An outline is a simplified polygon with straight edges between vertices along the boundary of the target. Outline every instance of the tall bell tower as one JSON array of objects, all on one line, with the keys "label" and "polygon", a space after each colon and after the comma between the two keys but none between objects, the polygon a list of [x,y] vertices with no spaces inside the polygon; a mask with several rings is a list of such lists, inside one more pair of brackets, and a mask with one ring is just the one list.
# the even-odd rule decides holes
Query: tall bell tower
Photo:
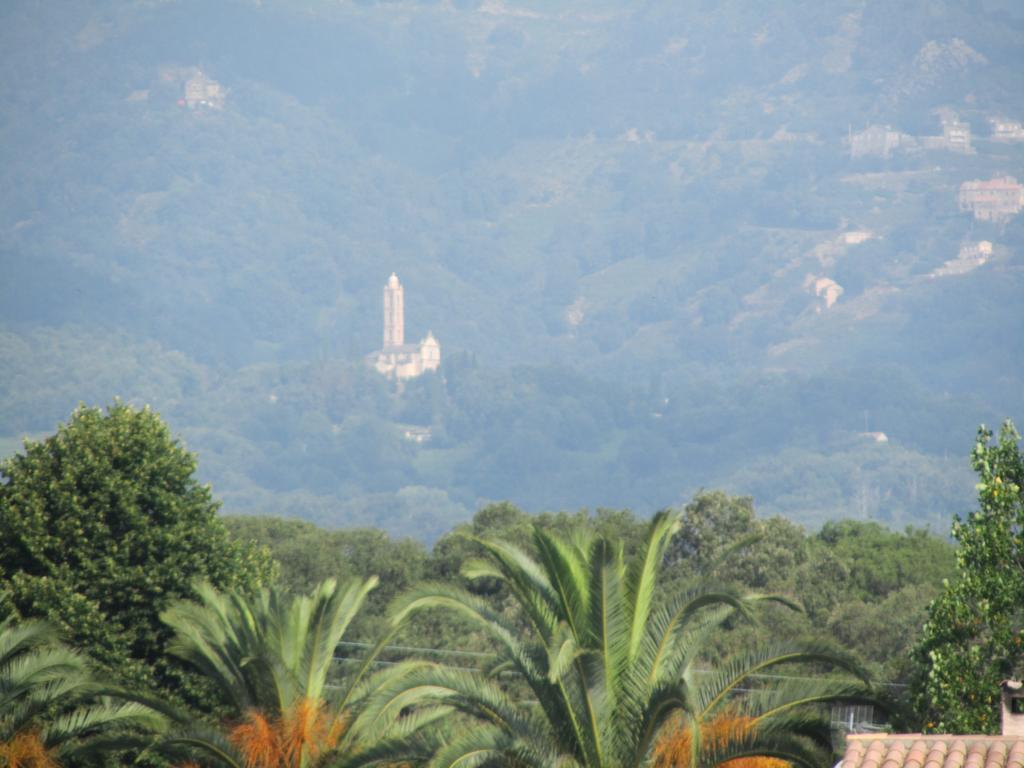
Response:
[{"label": "tall bell tower", "polygon": [[383,345],[384,349],[403,346],[404,342],[404,301],[403,288],[396,274],[392,273],[383,292],[384,326],[383,335]]}]

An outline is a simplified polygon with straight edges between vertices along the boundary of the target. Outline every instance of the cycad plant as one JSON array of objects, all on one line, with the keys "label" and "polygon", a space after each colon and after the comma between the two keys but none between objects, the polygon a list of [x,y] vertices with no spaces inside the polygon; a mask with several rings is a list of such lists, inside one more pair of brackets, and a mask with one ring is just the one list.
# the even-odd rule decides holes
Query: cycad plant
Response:
[{"label": "cycad plant", "polygon": [[[701,729],[702,747],[705,759],[716,751],[735,752],[736,745],[748,741],[757,725],[756,719],[729,712],[721,714],[702,724]],[[687,728],[680,718],[675,727],[668,725],[664,728],[655,745],[653,758],[654,768],[684,768],[692,764],[694,756],[694,747],[691,730]],[[728,768],[788,768],[789,763],[778,758],[761,755],[733,758],[728,761]]]},{"label": "cycad plant", "polygon": [[308,768],[333,755],[354,755],[388,736],[404,736],[425,718],[362,718],[363,702],[382,679],[399,673],[388,670],[371,674],[375,653],[370,653],[351,673],[332,686],[336,647],[376,581],[376,577],[363,581],[354,580],[340,588],[333,579],[320,583],[310,595],[291,597],[276,588],[265,588],[254,594],[222,593],[207,585],[198,587],[199,603],[180,601],[162,615],[176,635],[168,650],[189,662],[213,682],[228,704],[229,714],[219,728],[193,722],[163,741],[163,749],[195,762],[238,768]]},{"label": "cycad plant", "polygon": [[[837,700],[863,700],[871,695],[860,668],[846,656],[816,643],[757,648],[708,670],[707,641],[731,615],[750,616],[756,603],[777,598],[699,587],[679,595],[657,595],[659,573],[667,544],[680,525],[677,513],[661,512],[652,520],[642,551],[628,562],[619,543],[580,531],[565,539],[535,526],[533,534],[534,555],[502,541],[480,540],[487,557],[464,565],[466,577],[494,579],[505,585],[518,607],[525,631],[482,599],[461,588],[443,584],[426,585],[405,596],[396,606],[395,623],[420,610],[442,608],[464,615],[496,642],[500,661],[490,675],[431,665],[390,686],[390,693],[450,707],[479,721],[427,758],[431,768],[490,766],[579,766],[583,768],[628,768],[654,763],[658,739],[680,730],[688,735],[686,768],[718,764],[741,756],[775,756],[795,764],[820,765],[830,752],[827,723],[814,716],[814,706]],[[853,674],[849,677],[787,681],[785,686],[766,685],[759,673],[791,664],[811,664]],[[701,737],[713,721],[738,706],[757,721],[728,739]],[[493,672],[503,672],[529,693],[510,695]],[[375,705],[381,711],[392,705],[384,694]]]},{"label": "cycad plant", "polygon": [[113,696],[115,690],[98,682],[83,656],[62,644],[53,626],[37,621],[18,622],[13,616],[0,622],[0,766],[7,768],[49,768],[96,752],[141,745],[146,735],[161,730],[164,719],[146,705]]}]

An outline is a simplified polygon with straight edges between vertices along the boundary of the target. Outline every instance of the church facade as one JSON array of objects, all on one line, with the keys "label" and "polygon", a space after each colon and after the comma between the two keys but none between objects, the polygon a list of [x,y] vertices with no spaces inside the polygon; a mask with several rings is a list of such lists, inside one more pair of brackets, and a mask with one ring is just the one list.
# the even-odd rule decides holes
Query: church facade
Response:
[{"label": "church facade", "polygon": [[404,289],[395,273],[393,272],[384,288],[383,299],[383,348],[368,356],[368,362],[382,375],[401,380],[417,377],[428,371],[433,371],[439,369],[441,359],[440,344],[429,330],[426,336],[417,344],[406,344],[404,338]]}]

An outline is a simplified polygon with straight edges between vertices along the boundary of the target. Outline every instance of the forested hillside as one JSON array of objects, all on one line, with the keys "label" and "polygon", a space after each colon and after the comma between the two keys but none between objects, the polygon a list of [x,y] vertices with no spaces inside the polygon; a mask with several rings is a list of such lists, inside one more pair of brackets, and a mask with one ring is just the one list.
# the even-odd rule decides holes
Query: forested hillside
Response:
[{"label": "forested hillside", "polygon": [[[760,512],[814,525],[844,516],[946,531],[950,516],[971,506],[972,486],[962,436],[1024,411],[1024,220],[1019,214],[980,220],[957,204],[962,182],[1024,175],[1024,142],[996,135],[993,120],[1024,122],[1024,9],[1010,1],[892,3],[838,0],[804,3],[451,0],[447,2],[95,1],[68,5],[4,2],[0,19],[0,450],[13,452],[21,435],[48,432],[78,403],[149,402],[187,441],[229,512],[300,516],[325,526],[374,525],[431,542],[489,500],[508,499],[531,512],[606,505],[647,511],[686,502],[702,486],[753,496]],[[443,369],[397,387],[367,368],[362,357],[380,345],[381,287],[393,270],[405,283],[407,334],[415,340],[431,329],[442,345]],[[186,85],[200,72],[221,89],[205,103],[187,101]],[[972,129],[967,152],[943,139],[944,124]],[[896,138],[883,151],[863,150],[869,125]]]}]

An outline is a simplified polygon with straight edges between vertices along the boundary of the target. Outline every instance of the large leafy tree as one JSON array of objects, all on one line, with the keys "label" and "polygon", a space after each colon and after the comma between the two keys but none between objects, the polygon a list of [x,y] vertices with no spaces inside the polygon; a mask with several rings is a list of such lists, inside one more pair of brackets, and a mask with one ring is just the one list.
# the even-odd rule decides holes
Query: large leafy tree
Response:
[{"label": "large leafy tree", "polygon": [[143,704],[104,696],[111,691],[99,684],[88,667],[84,657],[60,643],[54,628],[46,623],[34,621],[18,622],[10,617],[0,622],[0,765],[9,767],[47,768],[74,761],[100,749],[111,749],[137,744],[141,735],[159,730],[166,724],[159,714]]},{"label": "large leafy tree", "polygon": [[999,730],[999,681],[1024,672],[1024,463],[1018,433],[1011,422],[1005,422],[994,442],[991,430],[981,427],[972,454],[972,465],[978,476],[978,509],[953,523],[952,534],[960,546],[957,554],[958,576],[931,606],[923,638],[915,652],[920,671],[916,683],[918,708],[928,731],[989,734]]},{"label": "large leafy tree", "polygon": [[180,601],[166,611],[163,618],[176,634],[170,649],[205,675],[230,703],[221,726],[211,728],[199,722],[184,722],[181,730],[163,741],[163,749],[198,762],[228,768],[305,768],[335,754],[353,756],[386,739],[404,737],[441,712],[425,713],[418,717],[400,718],[400,709],[391,717],[367,717],[364,704],[383,679],[405,673],[405,665],[371,674],[377,653],[366,654],[348,674],[339,674],[335,651],[378,579],[352,579],[340,588],[331,578],[317,585],[309,595],[289,596],[276,587],[264,588],[253,594],[219,592],[208,585],[199,586],[199,602]]},{"label": "large leafy tree", "polygon": [[196,459],[175,440],[156,412],[116,403],[107,410],[79,407],[55,435],[37,442],[26,442],[24,451],[0,464],[0,571],[15,611],[22,617],[50,620],[76,645],[123,680],[142,686],[161,685],[181,691],[186,682],[164,653],[171,631],[159,621],[159,613],[178,598],[194,595],[193,581],[200,578],[222,587],[252,588],[270,572],[271,563],[261,551],[232,542],[217,516],[218,505],[208,488],[195,480]]},{"label": "large leafy tree", "polygon": [[[462,615],[491,637],[499,649],[496,668],[509,676],[500,680],[465,669],[435,666],[420,669],[391,687],[396,698],[415,692],[422,701],[449,706],[480,721],[427,757],[432,768],[490,765],[536,766],[558,764],[595,768],[625,768],[650,764],[659,738],[675,732],[688,733],[693,765],[715,764],[736,756],[771,755],[804,765],[817,765],[830,753],[828,724],[814,716],[813,706],[839,699],[863,700],[871,695],[861,679],[794,679],[783,685],[764,685],[757,673],[801,663],[824,664],[859,674],[857,664],[819,644],[796,644],[759,648],[708,669],[704,643],[730,616],[749,614],[764,597],[700,588],[667,596],[658,596],[659,575],[668,543],[679,527],[679,515],[665,512],[654,517],[638,555],[627,559],[619,542],[578,529],[565,538],[536,526],[532,532],[535,555],[502,540],[480,540],[486,557],[466,563],[467,577],[497,580],[510,592],[519,611],[509,616],[468,591],[444,584],[426,585],[407,594],[396,606],[395,622],[423,609],[444,608]],[[727,741],[701,738],[704,728],[726,716],[742,718],[746,726]],[[383,711],[393,704],[383,695],[376,705]]]}]

